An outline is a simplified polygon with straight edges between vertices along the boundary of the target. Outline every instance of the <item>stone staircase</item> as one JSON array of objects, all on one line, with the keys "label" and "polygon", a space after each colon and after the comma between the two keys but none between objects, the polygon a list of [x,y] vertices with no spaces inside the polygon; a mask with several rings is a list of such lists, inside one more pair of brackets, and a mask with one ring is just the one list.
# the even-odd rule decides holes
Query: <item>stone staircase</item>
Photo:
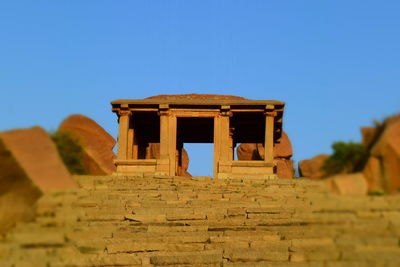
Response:
[{"label": "stone staircase", "polygon": [[279,179],[271,180],[214,180],[207,177],[171,177],[75,176],[81,187],[77,190],[47,193],[37,203],[35,222],[20,223],[0,241],[0,266],[217,266],[400,266],[400,196],[341,196],[330,194],[322,183],[302,179],[290,180]]}]

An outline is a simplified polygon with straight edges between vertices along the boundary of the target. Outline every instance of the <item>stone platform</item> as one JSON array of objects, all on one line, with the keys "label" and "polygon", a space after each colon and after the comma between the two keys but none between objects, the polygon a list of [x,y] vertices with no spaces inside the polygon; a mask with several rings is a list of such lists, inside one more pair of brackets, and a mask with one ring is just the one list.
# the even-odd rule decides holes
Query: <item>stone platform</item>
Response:
[{"label": "stone platform", "polygon": [[334,195],[328,192],[323,183],[306,180],[214,180],[204,177],[170,177],[76,176],[81,188],[72,190],[47,193],[38,202],[36,212],[37,216],[35,222],[19,224],[0,241],[0,266],[224,266],[400,266],[400,196],[387,196],[349,197]]}]

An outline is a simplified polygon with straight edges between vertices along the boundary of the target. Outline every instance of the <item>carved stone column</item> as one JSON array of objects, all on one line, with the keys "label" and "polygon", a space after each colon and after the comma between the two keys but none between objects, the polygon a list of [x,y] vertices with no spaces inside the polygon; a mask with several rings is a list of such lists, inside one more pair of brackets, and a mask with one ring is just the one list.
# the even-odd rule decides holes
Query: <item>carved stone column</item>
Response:
[{"label": "carved stone column", "polygon": [[232,160],[230,157],[231,153],[230,152],[231,143],[230,145],[230,117],[232,116],[232,112],[229,110],[224,110],[221,112],[220,121],[219,119],[220,125],[220,159],[221,161],[225,161]]},{"label": "carved stone column", "polygon": [[217,178],[218,176],[218,166],[220,158],[220,149],[221,145],[220,144],[221,140],[220,135],[220,116],[215,116],[214,119],[214,139],[213,137],[214,145],[214,168],[213,172],[214,174],[214,178]]},{"label": "carved stone column", "polygon": [[169,157],[168,153],[169,143],[169,112],[168,108],[165,108],[161,109],[161,107],[159,112],[160,120],[160,157],[158,161],[157,162],[157,170],[162,173],[167,174],[169,174]]},{"label": "carved stone column", "polygon": [[168,118],[169,114],[168,110],[160,110],[159,114],[160,118],[160,158],[163,159],[167,159],[168,157],[168,143],[169,139],[168,138],[169,120]]},{"label": "carved stone column", "polygon": [[264,158],[265,162],[273,163],[273,155],[274,135],[274,121],[276,114],[274,110],[274,106],[268,105],[265,114],[266,121],[265,124],[265,133],[264,154]]},{"label": "carved stone column", "polygon": [[128,150],[128,134],[130,122],[131,112],[130,110],[120,110],[118,111],[119,119],[119,125],[118,146],[118,154],[117,158],[120,160],[126,160],[128,155],[127,156]]},{"label": "carved stone column", "polygon": [[168,145],[169,165],[169,175],[171,176],[175,176],[176,174],[176,163],[177,143],[177,119],[175,115],[174,114],[170,114],[169,118],[168,116],[169,122],[169,127],[168,131],[169,139]]},{"label": "carved stone column", "polygon": [[160,117],[160,158],[157,164],[157,170],[168,175],[174,176],[176,167],[176,148],[177,126],[177,120],[175,115],[169,110],[168,106],[164,106],[160,105],[160,109],[159,113]]},{"label": "carved stone column", "polygon": [[231,173],[232,156],[232,152],[230,150],[232,147],[230,140],[230,117],[233,116],[229,106],[222,106],[219,116],[215,117],[214,124],[215,122],[214,129],[214,157],[215,155],[214,164],[214,178],[221,178],[227,176]]}]

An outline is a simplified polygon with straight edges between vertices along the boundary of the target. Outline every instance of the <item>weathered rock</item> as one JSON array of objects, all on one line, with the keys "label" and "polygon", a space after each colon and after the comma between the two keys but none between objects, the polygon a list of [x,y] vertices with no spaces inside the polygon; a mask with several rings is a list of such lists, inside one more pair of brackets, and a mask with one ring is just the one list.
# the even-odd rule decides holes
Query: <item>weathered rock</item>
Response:
[{"label": "weathered rock", "polygon": [[[273,153],[275,161],[277,165],[277,174],[279,178],[293,178],[294,174],[293,161],[289,159],[293,156],[292,147],[289,137],[284,131],[282,134],[281,142],[275,145]],[[249,143],[243,143],[238,146],[237,150],[237,154],[238,160],[264,160],[264,148],[263,144]]]},{"label": "weathered rock", "polygon": [[93,120],[85,116],[76,114],[70,116],[63,121],[59,127],[59,131],[64,131],[69,132],[79,140],[83,148],[84,154],[84,166],[88,174],[97,175],[112,174],[115,170],[115,166],[113,160],[115,159],[115,155],[112,150],[117,141],[98,124]]},{"label": "weathered rock", "polygon": [[260,160],[262,159],[259,153],[258,149],[258,145],[255,143],[241,143],[237,148],[237,154],[238,160]]},{"label": "weathered rock", "polygon": [[151,154],[146,154],[146,158],[149,159],[159,159],[160,157],[160,143],[149,143],[149,149],[147,151]]},{"label": "weathered rock", "polygon": [[274,158],[289,158],[293,156],[292,145],[290,140],[288,136],[285,132],[282,132],[281,142],[275,145],[274,148]]},{"label": "weathered rock", "polygon": [[305,177],[313,179],[320,179],[324,177],[324,173],[321,169],[323,164],[325,160],[329,158],[329,155],[325,154],[321,154],[307,160],[303,160],[299,162],[299,173],[300,177]]},{"label": "weathered rock", "polygon": [[178,172],[179,175],[182,176],[191,177],[192,175],[187,171],[189,166],[189,157],[187,152],[183,147],[182,152],[182,159],[179,165]]},{"label": "weathered rock", "polygon": [[56,189],[65,189],[77,187],[77,185],[71,177],[58,154],[57,150],[49,135],[45,131],[39,127],[34,127],[30,129],[25,129],[13,130],[0,133],[0,232],[4,232],[11,227],[18,221],[24,221],[32,219],[33,213],[33,205],[43,192]]},{"label": "weathered rock", "polygon": [[[237,151],[237,155],[239,160],[257,160],[264,159],[264,148],[263,144],[245,143],[239,145]],[[274,158],[288,158],[292,157],[293,153],[292,149],[292,145],[288,136],[284,131],[281,138],[281,142],[275,145],[273,153]]]},{"label": "weathered rock", "polygon": [[370,191],[375,191],[396,192],[400,190],[400,116],[395,116],[386,121],[383,131],[374,144],[370,151],[370,156],[364,169],[363,172],[368,182]]},{"label": "weathered rock", "polygon": [[372,127],[363,127],[361,128],[362,138],[362,143],[365,147],[369,147],[372,143],[374,140],[376,133],[377,133],[376,128]]},{"label": "weathered rock", "polygon": [[[181,160],[182,158],[181,162],[178,162],[178,176],[182,176],[191,177],[191,174],[187,171],[189,164],[189,157],[187,152],[183,147],[182,151]],[[150,143],[149,146],[148,153],[145,158],[152,159],[159,159],[160,157],[160,144],[158,143]]]},{"label": "weathered rock", "polygon": [[[248,143],[243,143],[238,146],[237,151],[238,160],[264,160],[264,148],[262,144]],[[274,157],[276,165],[277,170],[277,174],[279,178],[294,178],[294,172],[293,161],[288,157]],[[283,152],[285,150],[280,150]]]},{"label": "weathered rock", "polygon": [[383,164],[382,160],[378,158],[374,157],[370,157],[364,167],[363,172],[368,184],[369,191],[374,192],[383,192],[385,187],[382,180],[382,175],[381,173],[382,169],[381,164]]},{"label": "weathered rock", "polygon": [[277,168],[277,174],[279,178],[283,178],[288,179],[294,178],[294,172],[293,161],[291,160],[286,159],[282,158],[277,158],[275,160]]},{"label": "weathered rock", "polygon": [[323,180],[328,186],[332,192],[338,193],[344,195],[366,195],[368,191],[368,185],[366,179],[362,173],[356,173],[352,174],[342,174],[333,176]]}]

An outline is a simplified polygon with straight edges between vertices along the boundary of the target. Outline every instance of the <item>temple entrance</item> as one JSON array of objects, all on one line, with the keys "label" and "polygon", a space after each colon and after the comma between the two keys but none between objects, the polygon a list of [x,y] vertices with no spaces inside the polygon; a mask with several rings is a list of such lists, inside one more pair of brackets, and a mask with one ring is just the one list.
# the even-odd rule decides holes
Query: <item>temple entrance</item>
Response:
[{"label": "temple entrance", "polygon": [[214,144],[204,143],[185,143],[184,147],[188,154],[189,158],[189,165],[188,172],[193,176],[213,176],[213,168],[214,168],[213,164],[214,160],[213,156],[214,150]]},{"label": "temple entrance", "polygon": [[[183,117],[177,117],[177,149],[182,156],[182,153],[180,149],[184,148],[188,154],[190,162],[189,165],[189,172],[194,176],[213,176],[214,148],[213,142],[214,134],[214,118],[212,117],[201,118]],[[180,166],[186,167],[185,158],[181,157],[178,161]],[[177,175],[180,175],[181,170],[177,169]]]}]

